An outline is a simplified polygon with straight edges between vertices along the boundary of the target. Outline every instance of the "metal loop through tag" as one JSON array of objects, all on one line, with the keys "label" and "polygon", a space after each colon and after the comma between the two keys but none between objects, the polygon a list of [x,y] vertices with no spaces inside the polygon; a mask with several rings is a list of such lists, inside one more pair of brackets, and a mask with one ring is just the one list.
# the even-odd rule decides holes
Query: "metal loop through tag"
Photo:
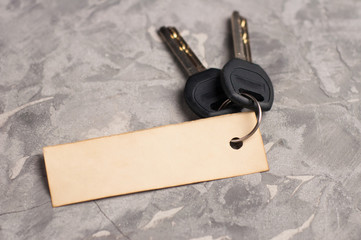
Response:
[{"label": "metal loop through tag", "polygon": [[[258,129],[262,119],[262,110],[260,105],[256,98],[249,94],[245,93],[241,93],[241,95],[242,95],[253,101],[255,103],[257,107],[256,112],[257,118],[257,122],[254,128],[246,135],[240,138],[234,138],[229,142],[237,144],[242,142],[251,137],[257,130]],[[230,104],[232,100],[228,99],[222,103],[218,110],[220,110],[224,108]]]}]

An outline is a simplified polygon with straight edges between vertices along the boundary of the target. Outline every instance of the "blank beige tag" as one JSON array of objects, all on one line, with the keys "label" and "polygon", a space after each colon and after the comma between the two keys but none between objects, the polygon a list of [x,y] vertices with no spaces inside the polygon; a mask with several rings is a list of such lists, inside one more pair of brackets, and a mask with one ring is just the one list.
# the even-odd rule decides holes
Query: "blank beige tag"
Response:
[{"label": "blank beige tag", "polygon": [[255,113],[247,112],[220,116],[133,132],[87,140],[79,142],[47,147],[43,149],[52,203],[54,207],[90,200],[143,191],[231,177],[269,170],[261,135],[259,130],[250,138],[246,140],[238,151],[230,147],[230,140],[234,137],[240,137],[248,133],[254,126],[256,122]]}]

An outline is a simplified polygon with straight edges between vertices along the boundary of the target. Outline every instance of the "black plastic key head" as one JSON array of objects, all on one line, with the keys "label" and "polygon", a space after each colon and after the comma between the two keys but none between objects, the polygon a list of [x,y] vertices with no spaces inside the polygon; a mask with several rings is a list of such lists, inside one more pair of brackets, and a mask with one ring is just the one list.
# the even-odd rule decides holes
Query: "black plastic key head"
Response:
[{"label": "black plastic key head", "polygon": [[258,65],[241,59],[235,58],[227,63],[222,70],[222,77],[221,84],[224,91],[227,97],[233,102],[238,105],[248,108],[254,107],[254,103],[244,96],[240,95],[240,93],[247,93],[255,97],[259,102],[263,111],[267,111],[271,109],[273,103],[274,97],[274,91],[272,83],[266,72]]},{"label": "black plastic key head", "polygon": [[195,74],[189,77],[186,83],[184,91],[184,96],[186,101],[188,105],[198,116],[203,117],[209,117],[232,113],[240,112],[241,107],[233,104],[229,105],[227,108],[220,110],[219,109],[223,102],[227,100],[228,98],[224,92],[221,85],[221,70],[212,68],[203,71]]},{"label": "black plastic key head", "polygon": [[193,111],[196,114],[201,117],[210,117],[225,114],[239,112],[242,108],[231,104],[223,104],[228,99],[223,90],[220,82],[221,80],[221,70],[217,69],[206,69],[186,42],[179,33],[175,27],[160,27],[159,34],[174,55],[188,76],[184,92],[185,99],[188,105]]}]

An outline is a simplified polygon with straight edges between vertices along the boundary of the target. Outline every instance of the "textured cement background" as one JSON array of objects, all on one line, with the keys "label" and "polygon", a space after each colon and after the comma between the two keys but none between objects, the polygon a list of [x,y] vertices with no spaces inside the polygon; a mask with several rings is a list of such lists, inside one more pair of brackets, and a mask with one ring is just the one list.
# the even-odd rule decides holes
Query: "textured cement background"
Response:
[{"label": "textured cement background", "polygon": [[[361,2],[356,0],[336,1],[327,0],[315,1],[250,1],[225,0],[219,1],[111,1],[84,0],[74,1],[0,0],[0,239],[191,239],[196,240],[265,239],[279,240],[296,239],[361,239],[361,111],[360,102],[361,80]],[[175,25],[207,66],[220,67],[232,56],[228,18],[235,9],[248,18],[253,60],[264,67],[273,81],[275,92],[274,108],[265,114],[261,129],[270,166],[270,172],[94,201],[52,209],[50,201],[42,154],[42,146],[69,142],[196,119],[181,97],[185,81],[184,75],[156,33],[161,25]]]}]

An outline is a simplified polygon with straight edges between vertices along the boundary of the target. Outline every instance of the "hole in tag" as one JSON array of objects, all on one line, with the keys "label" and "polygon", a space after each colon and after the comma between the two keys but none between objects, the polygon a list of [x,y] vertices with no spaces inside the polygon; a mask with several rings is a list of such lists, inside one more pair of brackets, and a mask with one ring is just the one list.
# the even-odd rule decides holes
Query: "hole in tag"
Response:
[{"label": "hole in tag", "polygon": [[230,141],[230,145],[233,149],[237,150],[241,148],[243,145],[243,141],[239,142],[232,142],[232,140],[240,140],[238,139],[240,138],[236,137],[234,138]]}]

